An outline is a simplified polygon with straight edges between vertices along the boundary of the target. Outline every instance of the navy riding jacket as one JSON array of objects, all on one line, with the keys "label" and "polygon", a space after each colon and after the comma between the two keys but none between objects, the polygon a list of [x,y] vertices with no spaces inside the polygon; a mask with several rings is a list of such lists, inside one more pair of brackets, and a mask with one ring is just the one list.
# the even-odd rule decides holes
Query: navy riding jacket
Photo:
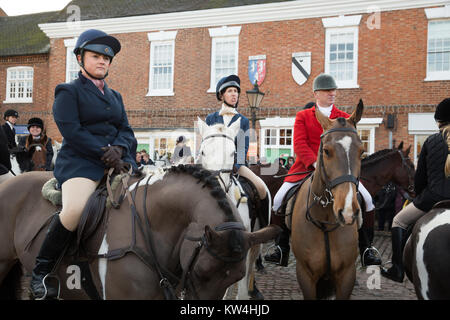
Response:
[{"label": "navy riding jacket", "polygon": [[[236,169],[243,165],[246,165],[246,159],[249,146],[249,121],[246,117],[239,113],[238,113],[233,116],[228,126],[232,124],[240,118],[240,130],[235,140],[236,149],[235,164]],[[219,111],[207,115],[205,123],[209,126],[219,123],[224,124],[223,116],[219,115]]]},{"label": "navy riding jacket", "polygon": [[414,205],[421,210],[427,212],[439,201],[450,199],[450,178],[445,178],[444,168],[448,153],[448,147],[443,137],[441,131],[428,137],[423,145],[419,157],[415,177],[415,189],[417,196],[413,201]]},{"label": "navy riding jacket", "polygon": [[103,95],[93,82],[83,76],[80,71],[79,77],[71,82],[58,85],[55,89],[55,100],[53,106],[54,119],[63,137],[62,145],[55,163],[54,174],[60,186],[68,179],[76,177],[82,177],[97,181],[101,179],[106,168],[101,158],[105,152],[100,149],[111,144],[125,148],[121,159],[136,168],[135,160],[131,155],[133,146],[136,140],[133,131],[130,127],[120,93],[109,88],[105,83]]}]

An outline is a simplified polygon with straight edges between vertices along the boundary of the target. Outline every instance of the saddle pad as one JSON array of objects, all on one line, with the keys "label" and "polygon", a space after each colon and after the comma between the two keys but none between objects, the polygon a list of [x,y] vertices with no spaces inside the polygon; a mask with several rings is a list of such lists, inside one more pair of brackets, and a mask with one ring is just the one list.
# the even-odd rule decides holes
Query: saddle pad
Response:
[{"label": "saddle pad", "polygon": [[56,178],[52,178],[43,185],[41,193],[42,193],[43,198],[49,201],[55,206],[61,206],[62,204],[62,194],[61,189],[57,189],[58,185],[57,180]]}]

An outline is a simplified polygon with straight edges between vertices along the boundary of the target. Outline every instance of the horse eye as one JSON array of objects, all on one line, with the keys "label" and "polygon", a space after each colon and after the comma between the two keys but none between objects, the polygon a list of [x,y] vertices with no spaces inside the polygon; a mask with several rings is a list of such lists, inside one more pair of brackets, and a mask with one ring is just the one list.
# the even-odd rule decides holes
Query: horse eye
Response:
[{"label": "horse eye", "polygon": [[324,148],[324,152],[328,157],[330,153],[329,154],[329,150],[325,149]]},{"label": "horse eye", "polygon": [[202,157],[203,156],[205,155],[203,150],[201,153]]}]

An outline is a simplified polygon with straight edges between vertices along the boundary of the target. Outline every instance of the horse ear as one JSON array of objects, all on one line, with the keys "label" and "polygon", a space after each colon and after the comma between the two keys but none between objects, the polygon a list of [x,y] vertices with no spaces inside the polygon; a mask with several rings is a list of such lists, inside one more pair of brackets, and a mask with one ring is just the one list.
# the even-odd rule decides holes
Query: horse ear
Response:
[{"label": "horse ear", "polygon": [[349,119],[349,121],[353,122],[353,124],[356,128],[356,125],[361,119],[363,112],[364,107],[362,99],[360,99],[357,106],[355,111],[352,114]]},{"label": "horse ear", "polygon": [[406,157],[409,155],[412,145],[411,145],[405,150],[404,155]]},{"label": "horse ear", "polygon": [[329,118],[322,114],[318,108],[315,109],[315,114],[316,118],[322,127],[324,131],[326,131],[332,126],[333,122],[333,121],[329,119]]},{"label": "horse ear", "polygon": [[198,119],[197,118],[197,123],[199,131],[200,136],[203,136],[203,134],[205,131],[206,127],[208,127],[208,125],[202,120],[200,119],[202,118],[197,117]]},{"label": "horse ear", "polygon": [[403,148],[403,141],[401,141],[401,142],[397,148],[398,150],[402,150]]},{"label": "horse ear", "polygon": [[248,233],[251,245],[251,246],[267,242],[271,240],[274,240],[282,231],[282,229],[277,225],[272,224],[268,226],[255,232]]},{"label": "horse ear", "polygon": [[240,129],[240,123],[241,119],[239,117],[235,122],[228,127],[229,130],[231,130],[233,138],[234,137],[236,137]]}]

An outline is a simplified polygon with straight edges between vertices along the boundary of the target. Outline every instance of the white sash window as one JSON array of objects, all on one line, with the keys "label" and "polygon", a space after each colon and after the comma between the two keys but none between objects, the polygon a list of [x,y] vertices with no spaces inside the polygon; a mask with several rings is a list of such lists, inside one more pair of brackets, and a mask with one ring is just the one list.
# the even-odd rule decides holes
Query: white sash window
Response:
[{"label": "white sash window", "polygon": [[3,103],[31,103],[33,94],[33,79],[34,71],[32,67],[12,67],[7,69],[7,78],[6,95],[6,99]]}]

